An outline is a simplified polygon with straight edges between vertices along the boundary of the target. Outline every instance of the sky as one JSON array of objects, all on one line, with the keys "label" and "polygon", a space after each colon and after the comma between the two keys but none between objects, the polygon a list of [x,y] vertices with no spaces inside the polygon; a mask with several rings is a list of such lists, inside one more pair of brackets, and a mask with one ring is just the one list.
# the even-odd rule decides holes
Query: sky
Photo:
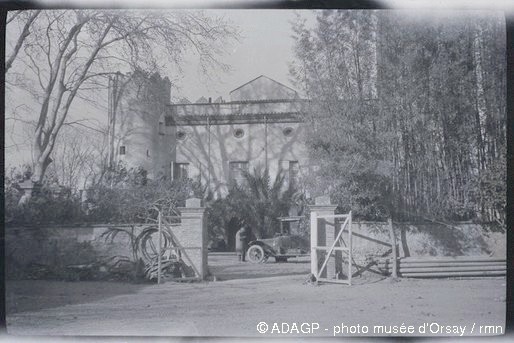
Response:
[{"label": "sky", "polygon": [[[228,73],[217,73],[217,80],[205,80],[198,72],[197,68],[198,64],[195,58],[189,59],[179,84],[179,88],[172,97],[186,97],[193,102],[202,96],[216,98],[221,95],[224,99],[228,99],[230,91],[247,82],[261,75],[265,75],[289,86],[291,85],[288,69],[290,62],[294,59],[293,52],[293,41],[290,21],[295,18],[295,11],[291,10],[209,10],[205,13],[224,16],[240,28],[241,38],[239,43],[235,43],[222,60],[231,66],[232,70]],[[313,22],[315,12],[303,10],[297,12],[307,19]]]},{"label": "sky", "polygon": [[[291,10],[204,10],[207,15],[223,16],[239,29],[240,35],[239,41],[227,47],[225,55],[220,60],[231,67],[230,72],[213,71],[213,78],[206,78],[199,72],[197,55],[186,53],[182,67],[183,73],[179,74],[172,68],[165,68],[161,76],[168,76],[174,83],[172,90],[172,101],[185,97],[193,102],[202,96],[215,98],[221,96],[228,101],[230,91],[262,74],[290,86],[289,64],[293,59],[293,41],[290,21],[295,18],[295,11]],[[6,119],[5,146],[5,156],[6,168],[31,162],[29,127],[21,122]],[[11,87],[6,87],[6,118],[11,117],[14,111],[26,120],[34,120],[40,106],[22,89]],[[69,120],[88,120],[83,123],[93,127],[101,128],[106,126],[107,116],[106,104],[94,106],[80,99],[76,99],[71,109]],[[9,50],[9,44],[13,45],[17,36],[7,26],[7,54]],[[315,12],[302,10],[301,15],[314,23]],[[13,69],[23,68],[23,64],[14,62]]]},{"label": "sky", "polygon": [[[162,76],[168,76],[174,83],[171,96],[176,101],[184,97],[193,102],[202,97],[215,99],[220,96],[229,101],[229,92],[243,84],[261,75],[265,75],[293,88],[289,73],[289,64],[294,59],[293,48],[294,41],[292,37],[291,22],[299,12],[311,26],[315,23],[316,11],[300,10],[209,10],[204,11],[208,15],[223,16],[239,28],[241,35],[239,42],[227,47],[226,54],[221,57],[221,61],[231,66],[231,72],[213,71],[214,79],[207,79],[199,73],[197,57],[189,52],[184,58],[183,73],[179,74],[171,68],[165,68]],[[12,165],[17,166],[30,161],[30,141],[27,129],[19,122],[6,119],[5,146],[6,166]],[[99,128],[105,127],[107,122],[106,103],[95,106],[77,98],[70,112],[70,119],[77,120],[86,119],[89,126]],[[24,114],[26,119],[34,121],[38,107],[23,90],[6,87],[6,118],[12,116],[13,111]],[[7,27],[7,52],[9,52],[9,44],[13,44],[15,35],[11,35]],[[14,64],[13,68],[23,68],[23,64]],[[415,9],[414,13],[427,13]]]}]

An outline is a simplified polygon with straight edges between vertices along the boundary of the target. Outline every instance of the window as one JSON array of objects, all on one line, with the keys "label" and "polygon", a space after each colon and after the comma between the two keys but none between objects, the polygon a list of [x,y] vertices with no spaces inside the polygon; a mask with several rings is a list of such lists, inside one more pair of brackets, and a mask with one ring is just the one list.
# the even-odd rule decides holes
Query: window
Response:
[{"label": "window", "polygon": [[121,155],[125,155],[126,153],[126,147],[124,146],[120,146],[119,149],[119,154]]},{"label": "window", "polygon": [[283,132],[284,136],[289,137],[287,136],[291,136],[293,132],[293,128],[289,127],[285,127],[287,128],[283,129]]},{"label": "window", "polygon": [[289,186],[290,188],[294,188],[298,187],[299,181],[299,165],[298,161],[289,161]]},{"label": "window", "polygon": [[283,160],[279,162],[279,169],[282,174],[284,178],[284,187],[297,188],[299,183],[299,173],[300,175],[299,165],[298,161],[291,161]]},{"label": "window", "polygon": [[244,177],[244,173],[248,171],[249,166],[247,161],[235,161],[229,163],[229,171],[230,175],[229,176],[231,181],[235,181],[239,185],[243,183],[245,179]]},{"label": "window", "polygon": [[189,163],[173,163],[173,171],[172,178],[175,180],[183,179],[187,179],[189,174]]},{"label": "window", "polygon": [[244,130],[239,128],[239,129],[234,130],[234,132],[233,133],[236,138],[242,138],[244,135]]}]

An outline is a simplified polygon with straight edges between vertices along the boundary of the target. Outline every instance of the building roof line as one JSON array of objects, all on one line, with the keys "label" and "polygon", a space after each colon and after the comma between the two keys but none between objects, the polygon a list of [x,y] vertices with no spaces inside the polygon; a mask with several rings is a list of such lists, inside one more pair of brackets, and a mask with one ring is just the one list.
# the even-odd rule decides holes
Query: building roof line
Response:
[{"label": "building roof line", "polygon": [[177,126],[202,123],[234,123],[243,121],[245,123],[258,123],[271,122],[276,123],[284,122],[295,123],[304,122],[300,112],[282,112],[280,113],[264,113],[245,115],[193,115],[180,116],[174,117],[172,126]]},{"label": "building roof line", "polygon": [[283,112],[262,112],[250,113],[246,112],[225,114],[220,113],[198,114],[171,115],[167,116],[172,116],[176,118],[184,118],[189,116],[194,117],[226,117],[231,116],[235,117],[250,116],[260,116],[273,115],[271,116],[278,115],[289,115],[293,114],[295,115],[304,113],[300,111],[287,111]]},{"label": "building roof line", "polygon": [[229,94],[249,84],[262,77],[264,77],[276,83],[280,84],[280,85],[289,89],[293,91],[297,94],[298,92],[294,89],[284,84],[269,77],[265,75],[261,74],[261,75],[251,80],[236,88],[229,92]]},{"label": "building roof line", "polygon": [[171,103],[166,105],[169,106],[179,106],[192,105],[196,106],[217,105],[215,106],[221,105],[240,104],[263,103],[270,103],[293,102],[308,102],[309,100],[307,99],[296,98],[292,99],[275,99],[253,100],[247,100],[231,101],[219,103],[212,102],[210,103]]}]

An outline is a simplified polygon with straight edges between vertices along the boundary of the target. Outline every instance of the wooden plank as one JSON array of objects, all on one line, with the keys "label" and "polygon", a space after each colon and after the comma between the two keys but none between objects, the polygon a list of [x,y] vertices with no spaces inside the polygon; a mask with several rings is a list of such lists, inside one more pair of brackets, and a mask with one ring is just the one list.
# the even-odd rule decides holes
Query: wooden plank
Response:
[{"label": "wooden plank", "polygon": [[501,267],[506,268],[506,263],[497,263],[484,265],[482,264],[476,264],[470,263],[472,264],[462,264],[460,265],[456,264],[452,264],[440,265],[442,264],[437,265],[433,265],[429,264],[421,266],[408,266],[400,265],[400,269],[409,270],[413,269],[428,268],[440,268],[444,269],[459,268],[490,268]]},{"label": "wooden plank", "polygon": [[[348,260],[348,275],[349,285],[351,285],[352,277],[352,236],[352,211],[350,211],[348,215],[349,215],[348,235],[349,235],[348,252],[349,257]],[[343,230],[344,228],[344,224],[342,228]]]},{"label": "wooden plank", "polygon": [[[351,212],[345,215],[335,215],[317,216],[316,212],[311,212],[311,272],[316,278],[316,283],[321,282],[342,283],[351,285],[352,266],[351,243],[352,245]],[[330,247],[328,246],[317,246],[317,222],[318,218],[346,218],[342,226]],[[334,251],[344,251],[348,252],[348,279],[344,280],[321,278],[320,276],[326,268],[328,262]],[[347,247],[339,246],[335,246],[339,241],[340,245],[342,240],[342,235],[346,226],[348,226],[349,242]],[[318,266],[318,251],[325,251],[326,253],[324,257],[323,262],[320,268]]]},{"label": "wooden plank", "polygon": [[325,215],[317,216],[317,218],[327,219],[330,218],[346,218],[350,215],[346,214],[335,214],[333,215]]},{"label": "wooden plank", "polygon": [[[310,249],[318,250],[322,250],[327,251],[331,249],[331,247],[325,246],[315,246],[317,247],[313,247]],[[351,249],[348,247],[333,247],[332,250],[343,251],[348,251]]]},{"label": "wooden plank", "polygon": [[477,266],[473,267],[445,267],[423,268],[418,267],[414,268],[400,268],[400,273],[402,274],[414,272],[439,272],[462,271],[487,271],[506,270],[506,266]]},{"label": "wooden plank", "polygon": [[328,262],[331,257],[332,252],[335,246],[341,237],[344,227],[347,225],[349,218],[347,218],[341,228],[341,229],[338,234],[335,238],[333,243],[329,249],[328,248],[327,252],[325,256],[325,259],[323,263],[316,276],[317,278],[317,280],[326,266]]},{"label": "wooden plank", "polygon": [[[505,266],[491,266],[483,267],[477,266],[475,267],[451,267],[445,268],[445,267],[423,268],[411,268],[407,269],[403,268],[399,268],[399,273],[406,273],[427,270],[451,271],[462,270],[505,270],[508,268]],[[388,267],[381,267],[377,266],[377,269],[390,273],[392,273],[392,268]]]},{"label": "wooden plank", "polygon": [[[458,267],[463,266],[461,267],[474,266],[506,266],[506,262],[457,262],[441,263],[437,262],[431,263],[414,263],[406,264],[400,262],[400,268],[415,268],[422,267],[420,268],[427,267]],[[380,266],[388,268],[391,267],[391,263],[377,263],[377,266]]]},{"label": "wooden plank", "polygon": [[506,275],[506,271],[470,271],[466,272],[449,272],[427,273],[410,273],[404,274],[401,276],[406,277],[449,277],[472,276],[501,276]]},{"label": "wooden plank", "polygon": [[351,283],[351,281],[350,280],[334,279],[323,278],[319,278],[318,280],[319,282],[336,283],[348,284],[349,286]]},{"label": "wooden plank", "polygon": [[[445,260],[441,261],[437,260],[428,260],[424,262],[414,262],[404,261],[400,257],[398,260],[399,264],[408,265],[415,265],[438,264],[452,264],[452,263],[456,264],[477,263],[481,264],[488,263],[505,263],[507,259],[502,259],[480,260]],[[384,259],[376,260],[376,263],[380,264],[391,263],[391,259],[389,258]]]},{"label": "wooden plank", "polygon": [[[501,261],[459,261],[437,262],[415,263],[405,263],[398,261],[399,267],[407,268],[426,267],[447,267],[470,266],[489,266],[502,265],[506,265],[506,261],[505,260]],[[386,262],[377,262],[376,265],[380,267],[389,267],[392,265],[392,261],[388,261]]]},{"label": "wooden plank", "polygon": [[158,236],[159,234],[158,241],[158,273],[157,283],[160,284],[161,282],[161,278],[162,270],[161,272],[162,248],[162,220],[161,222],[162,215],[160,211],[159,210],[158,217]]},{"label": "wooden plank", "polygon": [[[442,266],[444,267],[438,266],[415,267],[400,267],[399,270],[401,272],[406,272],[427,269],[453,270],[471,268],[479,269],[484,270],[488,270],[505,269],[507,268],[505,264],[497,264],[499,265],[479,266]],[[391,272],[392,272],[392,267],[390,266],[377,266],[377,268]]]},{"label": "wooden plank", "polygon": [[398,270],[397,272],[398,266],[398,262],[397,257],[398,259],[397,247],[396,242],[396,238],[393,227],[391,218],[389,218],[388,221],[389,232],[391,241],[392,249],[392,277],[397,279],[398,275]]},{"label": "wooden plank", "polygon": [[381,245],[388,247],[392,246],[391,245],[390,243],[381,241],[375,238],[370,237],[363,234],[357,231],[352,230],[352,237],[355,236]]},{"label": "wooden plank", "polygon": [[416,262],[420,263],[439,262],[444,262],[467,261],[477,262],[486,261],[491,261],[489,262],[496,261],[505,261],[507,258],[501,258],[495,257],[495,258],[487,256],[458,256],[454,257],[444,256],[440,256],[438,257],[405,257],[400,259],[400,262]]},{"label": "wooden plank", "polygon": [[448,267],[471,266],[492,266],[502,264],[500,265],[505,265],[508,263],[505,261],[498,262],[492,261],[493,262],[487,261],[481,261],[477,262],[469,261],[463,261],[457,262],[441,262],[419,263],[404,263],[400,262],[400,267],[410,267],[408,268],[417,267]]},{"label": "wooden plank", "polygon": [[[317,212],[313,211],[310,216],[310,234],[311,248],[313,248],[317,246],[318,242],[318,237],[317,222],[318,221],[317,216]],[[317,277],[318,273],[318,253],[316,249],[311,250],[311,274]]]}]

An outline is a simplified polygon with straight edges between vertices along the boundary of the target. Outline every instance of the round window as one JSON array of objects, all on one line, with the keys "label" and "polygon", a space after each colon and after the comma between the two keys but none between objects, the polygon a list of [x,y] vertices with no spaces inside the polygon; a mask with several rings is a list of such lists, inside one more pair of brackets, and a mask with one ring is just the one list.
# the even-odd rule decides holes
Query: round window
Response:
[{"label": "round window", "polygon": [[283,128],[283,132],[284,136],[290,136],[293,132],[293,128],[289,127],[288,127],[284,129]]},{"label": "round window", "polygon": [[234,136],[237,138],[242,138],[244,135],[244,130],[242,129],[238,129],[234,130]]},{"label": "round window", "polygon": [[182,131],[177,131],[176,136],[177,139],[179,140],[183,140],[185,139],[187,135],[186,132]]}]

